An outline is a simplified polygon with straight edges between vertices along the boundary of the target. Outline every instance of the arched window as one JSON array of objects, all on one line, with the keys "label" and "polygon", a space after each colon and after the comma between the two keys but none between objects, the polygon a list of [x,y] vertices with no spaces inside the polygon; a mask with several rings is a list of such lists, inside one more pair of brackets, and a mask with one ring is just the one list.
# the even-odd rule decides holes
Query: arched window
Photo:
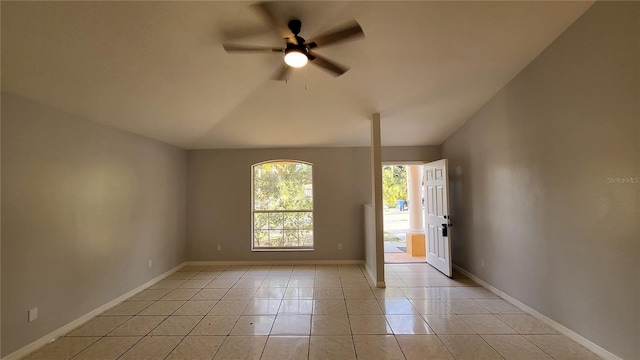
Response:
[{"label": "arched window", "polygon": [[313,197],[312,164],[293,160],[276,160],[256,164],[252,166],[252,217],[253,225],[252,250],[256,251],[279,250],[313,250]]}]

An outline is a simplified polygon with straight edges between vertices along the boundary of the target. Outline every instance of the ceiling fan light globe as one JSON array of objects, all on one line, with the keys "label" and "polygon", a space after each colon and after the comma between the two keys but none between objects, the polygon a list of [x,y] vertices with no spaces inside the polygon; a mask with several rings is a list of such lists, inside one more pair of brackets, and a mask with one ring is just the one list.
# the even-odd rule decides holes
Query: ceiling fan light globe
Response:
[{"label": "ceiling fan light globe", "polygon": [[298,68],[302,67],[306,65],[308,61],[308,57],[304,54],[302,52],[296,51],[290,51],[285,54],[284,60],[287,65],[293,67]]}]

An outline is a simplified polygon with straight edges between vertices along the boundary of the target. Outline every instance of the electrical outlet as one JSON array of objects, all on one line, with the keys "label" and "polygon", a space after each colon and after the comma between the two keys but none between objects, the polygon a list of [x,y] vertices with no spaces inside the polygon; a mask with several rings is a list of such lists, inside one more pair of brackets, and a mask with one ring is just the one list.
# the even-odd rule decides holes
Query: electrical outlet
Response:
[{"label": "electrical outlet", "polygon": [[480,264],[481,268],[485,268],[485,261],[484,259],[480,259]]},{"label": "electrical outlet", "polygon": [[152,268],[153,264],[152,260],[150,258],[148,261],[148,267],[151,268]]},{"label": "electrical outlet", "polygon": [[38,308],[36,307],[33,308],[28,310],[28,322],[32,322],[38,319]]},{"label": "electrical outlet", "polygon": [[217,251],[221,251],[222,249],[222,248],[221,244],[217,244]]},{"label": "electrical outlet", "polygon": [[341,250],[343,249],[343,244],[341,243],[338,244],[338,249]]}]

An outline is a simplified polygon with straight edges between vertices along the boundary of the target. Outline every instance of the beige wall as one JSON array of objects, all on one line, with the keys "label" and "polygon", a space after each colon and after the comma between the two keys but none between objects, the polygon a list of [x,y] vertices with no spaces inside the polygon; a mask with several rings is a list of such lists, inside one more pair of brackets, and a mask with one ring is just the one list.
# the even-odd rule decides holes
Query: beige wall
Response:
[{"label": "beige wall", "polygon": [[[368,147],[352,148],[253,149],[249,150],[188,150],[188,222],[187,258],[192,261],[203,260],[269,261],[280,260],[364,260],[364,214],[363,205],[370,202],[371,192],[370,160]],[[289,159],[306,161],[313,164],[315,252],[254,252],[250,251],[251,237],[251,166],[256,163],[276,159]],[[343,250],[338,250],[338,243],[343,243]],[[216,250],[217,243],[223,247],[221,251]]]},{"label": "beige wall", "polygon": [[[415,161],[422,162],[428,162],[441,159],[441,150],[440,146],[409,146],[405,147],[397,146],[387,146],[382,148],[382,162],[388,163],[395,162],[411,162]],[[384,139],[384,134],[381,135]]]},{"label": "beige wall", "polygon": [[[167,271],[185,260],[186,151],[139,136],[104,127],[13,95],[2,94],[2,139],[1,143],[2,187],[2,356],[7,355]],[[33,307],[39,307],[39,318],[35,322],[27,323],[27,310]],[[148,259],[153,260],[153,268],[148,268]]]},{"label": "beige wall", "polygon": [[[640,2],[618,3],[598,2],[481,109],[458,131],[443,144],[443,155],[450,160],[451,193],[453,208],[454,262],[527,305],[625,359],[640,359],[640,268],[639,193],[640,159],[639,64]],[[632,178],[626,183],[612,183],[611,177]],[[479,264],[482,258],[486,263],[484,268]]]},{"label": "beige wall", "polygon": [[[270,261],[293,260],[364,260],[364,204],[371,203],[371,160],[369,147],[348,148],[243,149],[239,150],[188,150],[188,183],[187,258],[191,261]],[[254,252],[250,251],[251,233],[251,166],[256,163],[275,159],[286,159],[301,160],[313,163],[314,194],[315,252]],[[439,147],[404,147],[382,148],[383,158],[404,161],[429,161],[439,158]],[[343,243],[343,250],[338,250],[338,243]],[[215,249],[219,243],[222,247],[221,252]]]}]

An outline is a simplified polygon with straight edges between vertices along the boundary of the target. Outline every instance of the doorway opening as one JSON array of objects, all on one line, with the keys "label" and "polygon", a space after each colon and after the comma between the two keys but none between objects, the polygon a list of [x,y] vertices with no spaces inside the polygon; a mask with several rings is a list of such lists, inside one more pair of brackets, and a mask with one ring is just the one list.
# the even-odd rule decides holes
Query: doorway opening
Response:
[{"label": "doorway opening", "polygon": [[420,233],[424,234],[423,224],[424,214],[422,176],[422,164],[395,163],[393,164],[383,164],[382,168],[384,240],[384,255],[385,263],[409,263],[413,262],[426,263],[426,258],[424,238],[416,240],[415,234]]}]

